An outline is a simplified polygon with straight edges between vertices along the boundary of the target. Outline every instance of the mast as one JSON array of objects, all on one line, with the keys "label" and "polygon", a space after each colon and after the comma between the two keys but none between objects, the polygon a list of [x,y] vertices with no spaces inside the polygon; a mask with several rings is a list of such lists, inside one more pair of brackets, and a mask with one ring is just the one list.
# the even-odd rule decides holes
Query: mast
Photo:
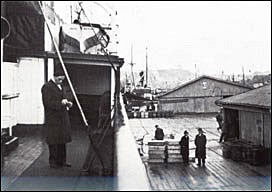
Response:
[{"label": "mast", "polygon": [[242,66],[242,70],[243,76],[242,75],[243,79],[243,85],[245,85],[245,79],[244,66]]},{"label": "mast", "polygon": [[197,78],[197,74],[196,63],[195,66],[195,78]]},{"label": "mast", "polygon": [[131,45],[131,64],[130,62],[131,68],[132,82],[134,89],[135,87],[135,83],[133,71],[133,64],[134,66],[133,59],[133,45]]},{"label": "mast", "polygon": [[71,25],[73,23],[72,16],[72,4],[70,4],[70,13],[71,21]]},{"label": "mast", "polygon": [[147,50],[147,46],[146,48],[146,88],[148,85],[148,59]]}]

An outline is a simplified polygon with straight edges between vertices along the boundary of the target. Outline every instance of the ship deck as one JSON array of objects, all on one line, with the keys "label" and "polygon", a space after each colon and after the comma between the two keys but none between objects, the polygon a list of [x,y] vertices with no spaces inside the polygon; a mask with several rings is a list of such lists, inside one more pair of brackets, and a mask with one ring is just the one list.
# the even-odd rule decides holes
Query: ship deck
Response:
[{"label": "ship deck", "polygon": [[[187,167],[181,163],[147,163],[148,156],[145,153],[142,158],[151,190],[252,190],[271,190],[271,165],[261,166],[253,166],[245,163],[223,158],[222,153],[222,147],[218,142],[220,133],[216,131],[216,121],[211,117],[199,117],[183,116],[181,117],[168,118],[138,119],[129,119],[128,124],[136,138],[140,138],[147,133],[152,136],[154,130],[154,125],[158,124],[163,128],[166,134],[175,133],[175,138],[178,139],[185,129],[189,131],[190,139],[190,157],[194,157],[194,146],[193,141],[197,131],[196,126],[201,127],[206,131],[206,135],[208,140],[206,166],[204,167],[199,167],[192,161]],[[39,134],[31,135],[27,135],[19,139],[19,146],[7,156],[5,158],[5,165],[3,170],[1,170],[1,190],[5,191],[16,190],[20,190],[24,191],[31,190],[67,190],[82,191],[99,190],[116,190],[115,185],[117,181],[115,177],[99,177],[82,175],[79,171],[83,163],[86,151],[89,143],[88,138],[83,131],[77,131],[73,133],[73,141],[67,145],[68,157],[68,161],[72,164],[72,168],[50,169],[48,165],[48,148],[41,138]]]}]

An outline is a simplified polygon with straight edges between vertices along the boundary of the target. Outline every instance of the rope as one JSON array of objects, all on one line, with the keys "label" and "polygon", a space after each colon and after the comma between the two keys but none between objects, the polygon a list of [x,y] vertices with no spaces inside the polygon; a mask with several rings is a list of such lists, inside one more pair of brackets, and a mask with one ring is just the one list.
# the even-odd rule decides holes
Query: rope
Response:
[{"label": "rope", "polygon": [[[101,41],[100,40],[97,36],[97,35],[94,30],[93,27],[93,26],[90,21],[85,12],[85,11],[82,6],[81,3],[78,3],[81,8],[83,12],[83,13],[88,21],[95,36],[99,42],[101,46],[102,50],[107,57],[107,58],[115,72],[116,73],[117,71],[115,67],[114,66],[114,65],[110,59],[108,54],[105,50],[105,48]],[[105,40],[103,36],[101,37]]]},{"label": "rope", "polygon": [[[74,90],[68,74],[65,66],[61,56],[60,52],[56,43],[53,38],[53,36],[47,21],[40,1],[39,0],[39,4],[46,24],[52,40],[54,44],[56,50],[60,61],[66,77],[68,81],[70,87],[72,91],[72,92],[77,104],[86,127],[89,129],[89,125],[88,124],[85,116],[82,109],[75,92]],[[97,148],[95,146],[91,137],[92,136],[89,136],[90,142],[93,147],[94,150],[97,155],[100,162],[103,168],[104,168],[104,164],[100,155]]]},{"label": "rope", "polygon": [[[94,145],[94,143],[92,139],[91,135],[89,135],[91,146],[93,146],[93,148],[95,152],[98,156],[100,162],[102,166],[103,170],[105,170],[104,164],[102,160],[102,158],[98,150],[98,147],[101,145],[104,138],[110,127],[110,125],[109,127],[110,123],[116,118],[111,119],[112,120],[108,122],[109,118],[110,119],[111,113],[112,112],[110,112],[103,124],[102,128],[98,128],[103,130],[101,137],[98,139],[99,141],[97,145]],[[91,156],[93,157],[91,158],[87,168],[88,170],[89,171],[92,164],[95,158],[95,156]],[[114,108],[111,109],[111,110],[112,111]],[[106,125],[106,129],[104,129],[105,127]]]},{"label": "rope", "polygon": [[[82,109],[77,97],[65,66],[61,55],[57,45],[54,39],[45,15],[40,1],[39,0],[39,5],[47,27],[52,41],[56,50],[64,72],[68,82],[79,109],[84,122],[86,127],[89,127],[88,123]],[[90,143],[98,157],[104,171],[104,164],[102,160],[101,156],[97,148],[101,145],[104,138],[110,126],[109,126],[105,129],[104,130],[104,126],[108,125],[108,120],[110,117],[111,113],[110,113],[103,125],[104,132],[100,138],[97,146],[95,146],[93,141],[91,135],[89,135]],[[91,28],[100,44],[104,53],[107,57],[108,60],[115,72],[116,75],[117,71],[117,70],[114,66],[114,65],[110,59],[108,53],[105,51],[104,46],[98,37],[94,30],[92,25],[89,20],[85,12],[80,3],[79,4],[85,16],[90,24]],[[118,96],[116,92],[115,93],[115,104],[113,108],[111,110],[115,109],[114,118],[113,117],[109,123],[110,123],[114,120],[118,114],[118,99],[117,101]],[[92,163],[94,159],[94,155],[89,164],[89,168]],[[104,38],[103,35],[102,38]]]}]

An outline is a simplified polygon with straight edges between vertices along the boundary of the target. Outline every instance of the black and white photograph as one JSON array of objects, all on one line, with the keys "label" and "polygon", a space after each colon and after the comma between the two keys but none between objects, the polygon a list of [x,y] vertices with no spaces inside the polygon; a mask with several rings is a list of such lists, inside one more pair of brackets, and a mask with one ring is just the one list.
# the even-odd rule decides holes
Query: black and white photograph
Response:
[{"label": "black and white photograph", "polygon": [[271,1],[1,1],[1,191],[271,191]]}]

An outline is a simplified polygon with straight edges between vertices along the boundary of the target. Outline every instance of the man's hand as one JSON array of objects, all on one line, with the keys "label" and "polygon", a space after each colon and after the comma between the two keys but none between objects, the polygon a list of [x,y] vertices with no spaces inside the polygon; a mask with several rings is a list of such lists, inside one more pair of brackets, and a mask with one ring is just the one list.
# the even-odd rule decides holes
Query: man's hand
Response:
[{"label": "man's hand", "polygon": [[66,99],[62,99],[61,103],[63,104],[61,105],[67,105],[68,104],[68,100]]},{"label": "man's hand", "polygon": [[73,106],[73,103],[69,101],[68,100],[67,106],[70,108]]}]

